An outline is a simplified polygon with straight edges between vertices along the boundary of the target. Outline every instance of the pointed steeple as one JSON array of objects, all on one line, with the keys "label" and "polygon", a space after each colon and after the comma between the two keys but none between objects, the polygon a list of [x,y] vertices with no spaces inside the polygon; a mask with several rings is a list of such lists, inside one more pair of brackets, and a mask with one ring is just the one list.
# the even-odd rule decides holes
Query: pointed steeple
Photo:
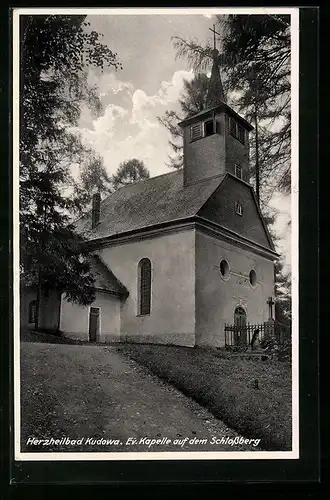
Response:
[{"label": "pointed steeple", "polygon": [[207,105],[208,107],[221,104],[219,103],[226,103],[226,100],[221,79],[220,71],[219,56],[219,52],[216,48],[216,41],[215,34],[217,33],[215,30],[215,24],[211,30],[214,34],[214,47],[212,53],[212,57],[213,61],[211,75],[209,82],[209,87],[207,97]]}]

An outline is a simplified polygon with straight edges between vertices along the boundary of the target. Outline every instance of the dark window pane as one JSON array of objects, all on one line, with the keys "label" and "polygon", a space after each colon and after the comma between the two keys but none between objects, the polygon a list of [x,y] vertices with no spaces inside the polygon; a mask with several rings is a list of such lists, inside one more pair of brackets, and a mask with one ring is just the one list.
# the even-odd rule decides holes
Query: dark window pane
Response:
[{"label": "dark window pane", "polygon": [[245,132],[244,128],[240,125],[238,125],[238,140],[242,143],[244,144],[245,142]]},{"label": "dark window pane", "polygon": [[235,138],[236,136],[236,121],[232,118],[230,118],[230,134],[234,136]]},{"label": "dark window pane", "polygon": [[205,136],[209,136],[213,134],[214,133],[213,120],[210,120],[204,123],[205,131]]},{"label": "dark window pane", "polygon": [[31,323],[35,323],[36,319],[36,304],[37,304],[36,300],[33,300],[29,305],[28,318],[28,322]]},{"label": "dark window pane", "polygon": [[140,262],[140,309],[139,313],[142,315],[150,314],[151,296],[151,263],[149,259],[142,259]]}]

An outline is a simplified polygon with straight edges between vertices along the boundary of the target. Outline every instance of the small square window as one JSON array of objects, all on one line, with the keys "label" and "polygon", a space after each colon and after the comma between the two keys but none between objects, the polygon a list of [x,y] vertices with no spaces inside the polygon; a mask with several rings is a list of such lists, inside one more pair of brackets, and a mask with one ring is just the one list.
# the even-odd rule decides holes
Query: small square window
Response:
[{"label": "small square window", "polygon": [[242,167],[238,165],[235,165],[235,176],[240,179],[242,179]]},{"label": "small square window", "polygon": [[243,213],[243,210],[242,205],[238,202],[236,202],[235,205],[235,210],[236,214],[240,215],[241,217]]}]

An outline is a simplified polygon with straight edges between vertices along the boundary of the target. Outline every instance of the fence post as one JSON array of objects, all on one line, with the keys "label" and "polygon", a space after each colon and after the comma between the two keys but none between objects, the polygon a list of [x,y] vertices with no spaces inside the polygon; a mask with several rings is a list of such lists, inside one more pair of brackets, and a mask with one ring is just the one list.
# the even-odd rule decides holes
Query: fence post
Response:
[{"label": "fence post", "polygon": [[275,338],[275,321],[271,318],[265,322],[264,323],[264,336],[267,336]]}]

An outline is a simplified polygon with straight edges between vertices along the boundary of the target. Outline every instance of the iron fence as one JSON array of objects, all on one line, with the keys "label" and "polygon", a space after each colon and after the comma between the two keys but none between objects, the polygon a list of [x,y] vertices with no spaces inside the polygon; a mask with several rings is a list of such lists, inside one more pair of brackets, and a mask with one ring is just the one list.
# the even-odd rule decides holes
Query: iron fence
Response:
[{"label": "iron fence", "polygon": [[282,323],[276,321],[270,322],[271,321],[259,324],[234,325],[225,324],[225,346],[228,348],[234,347],[243,349],[249,346],[253,347],[256,344],[262,342],[265,336],[273,338],[279,345],[283,345],[287,342],[291,342],[291,327]]}]

